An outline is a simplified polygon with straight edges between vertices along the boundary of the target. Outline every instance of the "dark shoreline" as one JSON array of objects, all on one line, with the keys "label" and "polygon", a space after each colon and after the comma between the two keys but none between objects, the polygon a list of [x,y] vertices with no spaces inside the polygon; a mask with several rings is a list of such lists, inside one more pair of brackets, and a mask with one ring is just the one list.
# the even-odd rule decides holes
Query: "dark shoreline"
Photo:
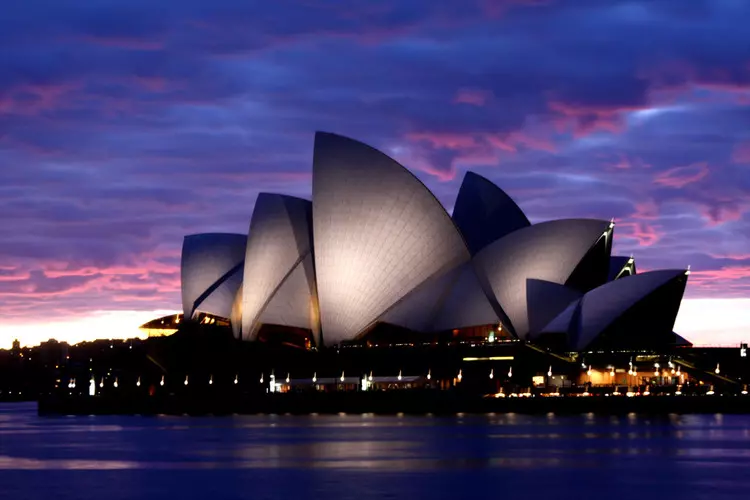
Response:
[{"label": "dark shoreline", "polygon": [[304,394],[283,394],[254,396],[246,398],[193,398],[176,395],[159,397],[117,398],[77,396],[43,397],[38,401],[38,414],[44,416],[67,415],[196,415],[267,414],[371,414],[454,415],[458,413],[475,414],[498,413],[543,414],[585,414],[620,415],[629,413],[659,415],[678,414],[706,414],[719,413],[750,414],[750,396],[642,396],[630,397],[620,396],[504,398],[484,398],[431,391],[422,392],[405,392]]}]

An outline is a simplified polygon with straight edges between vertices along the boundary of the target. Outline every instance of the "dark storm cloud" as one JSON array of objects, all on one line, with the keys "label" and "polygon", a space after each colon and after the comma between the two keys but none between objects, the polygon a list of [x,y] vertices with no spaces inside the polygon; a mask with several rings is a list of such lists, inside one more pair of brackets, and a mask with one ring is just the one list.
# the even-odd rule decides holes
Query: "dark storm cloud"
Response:
[{"label": "dark storm cloud", "polygon": [[535,221],[564,216],[616,218],[617,253],[635,253],[640,268],[693,266],[690,294],[697,296],[748,296],[750,240],[750,35],[746,27],[750,5],[742,1],[512,1],[436,2],[428,0],[255,2],[186,0],[169,2],[96,0],[86,2],[31,0],[5,5],[0,20],[0,305],[4,314],[18,318],[105,309],[178,307],[179,249],[184,234],[205,231],[246,232],[255,197],[262,190],[309,196],[313,130],[323,129],[353,136],[383,149],[415,171],[450,208],[464,171],[473,168],[508,190]]}]

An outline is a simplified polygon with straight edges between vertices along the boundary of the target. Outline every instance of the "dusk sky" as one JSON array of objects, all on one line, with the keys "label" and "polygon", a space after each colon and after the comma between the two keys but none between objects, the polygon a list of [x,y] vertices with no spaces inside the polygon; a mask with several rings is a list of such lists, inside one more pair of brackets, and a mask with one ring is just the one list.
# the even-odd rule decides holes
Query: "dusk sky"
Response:
[{"label": "dusk sky", "polygon": [[180,307],[179,259],[183,235],[200,232],[246,232],[256,196],[261,190],[310,197],[313,132],[320,129],[349,136],[382,149],[416,173],[451,211],[464,172],[471,168],[509,192],[533,222],[565,217],[615,218],[615,254],[634,255],[639,270],[691,267],[692,272],[676,330],[699,344],[726,344],[750,338],[750,2],[744,0],[559,1],[315,0],[254,2],[237,0],[111,1],[20,0],[4,2],[0,24],[0,348],[17,338],[30,345],[51,337],[70,340],[132,334],[139,323]]}]

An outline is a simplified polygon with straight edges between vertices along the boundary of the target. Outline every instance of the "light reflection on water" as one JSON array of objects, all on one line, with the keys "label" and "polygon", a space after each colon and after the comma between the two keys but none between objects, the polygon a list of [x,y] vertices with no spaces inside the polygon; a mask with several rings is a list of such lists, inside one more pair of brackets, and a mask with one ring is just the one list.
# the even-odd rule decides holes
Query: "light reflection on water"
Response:
[{"label": "light reflection on water", "polygon": [[536,498],[560,498],[602,496],[607,499],[718,498],[745,498],[746,472],[750,462],[750,416],[729,415],[644,417],[630,414],[622,417],[500,414],[441,417],[354,415],[190,417],[118,417],[38,418],[33,405],[0,405],[0,497],[5,498],[159,498],[181,496],[208,498],[357,498],[465,498],[469,496]]}]

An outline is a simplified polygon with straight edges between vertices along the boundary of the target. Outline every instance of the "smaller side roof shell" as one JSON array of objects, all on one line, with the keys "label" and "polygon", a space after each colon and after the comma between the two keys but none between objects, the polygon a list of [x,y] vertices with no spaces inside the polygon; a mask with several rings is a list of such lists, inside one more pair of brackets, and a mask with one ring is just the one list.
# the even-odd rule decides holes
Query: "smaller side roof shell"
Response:
[{"label": "smaller side roof shell", "polygon": [[477,274],[499,317],[506,315],[510,322],[511,331],[522,340],[526,339],[530,331],[528,306],[529,300],[527,285],[529,279],[546,281],[560,285],[564,285],[583,259],[601,238],[608,238],[611,233],[610,221],[591,219],[564,219],[540,223],[518,230],[492,243],[479,252],[473,260]]},{"label": "smaller side roof shell", "polygon": [[205,313],[224,318],[230,318],[232,313],[232,307],[236,296],[242,284],[243,274],[242,272],[243,264],[241,263],[236,266],[228,277],[220,284],[202,301],[196,306],[196,312],[200,311]]},{"label": "smaller side roof shell", "polygon": [[496,185],[487,179],[473,172],[468,171],[465,175],[458,193],[453,212],[452,217],[463,236],[470,250],[473,255],[489,244],[512,232],[530,225],[529,220],[512,198]]},{"label": "smaller side roof shell", "polygon": [[636,267],[634,257],[616,256],[611,256],[607,281],[612,281],[627,276],[636,274]]},{"label": "smaller side roof shell", "polygon": [[[670,269],[666,270],[653,271],[621,278],[601,286],[586,294],[581,300],[580,324],[577,332],[573,332],[572,345],[577,351],[585,348],[629,310],[642,301],[646,300],[660,288],[677,279],[686,278],[686,271],[682,269]],[[663,306],[659,314],[670,316],[672,325],[678,311]],[[683,286],[676,289],[680,297],[673,297],[672,302],[679,306],[679,300],[684,290]],[[657,318],[643,317],[644,327],[650,322],[655,322]],[[638,331],[632,334],[637,335]]]},{"label": "smaller side roof shell", "polygon": [[526,284],[528,315],[529,333],[532,338],[543,331],[544,327],[571,304],[578,301],[583,294],[575,290],[559,284],[537,279],[528,279]]},{"label": "smaller side roof shell", "polygon": [[[181,261],[181,286],[183,309],[186,318],[192,318],[195,313],[204,303],[214,309],[218,309],[223,313],[231,310],[231,298],[228,304],[223,304],[222,299],[232,295],[230,288],[238,283],[235,274],[241,271],[244,254],[246,237],[240,234],[220,233],[204,233],[185,236],[183,243]],[[214,311],[207,311],[204,307],[203,311],[227,318],[228,314],[220,314]],[[219,292],[216,299],[211,298],[211,294]]]},{"label": "smaller side roof shell", "polygon": [[268,193],[260,193],[256,201],[247,238],[244,270],[245,282],[239,314],[241,318],[242,332],[242,340],[253,340],[260,326],[261,315],[284,280],[292,271],[311,251],[311,228],[312,206],[310,201],[290,196]]},{"label": "smaller side roof shell", "polygon": [[580,299],[572,302],[543,328],[539,335],[550,334],[563,333],[570,336],[573,331],[577,330],[575,319],[579,316],[577,312],[579,313]]}]

